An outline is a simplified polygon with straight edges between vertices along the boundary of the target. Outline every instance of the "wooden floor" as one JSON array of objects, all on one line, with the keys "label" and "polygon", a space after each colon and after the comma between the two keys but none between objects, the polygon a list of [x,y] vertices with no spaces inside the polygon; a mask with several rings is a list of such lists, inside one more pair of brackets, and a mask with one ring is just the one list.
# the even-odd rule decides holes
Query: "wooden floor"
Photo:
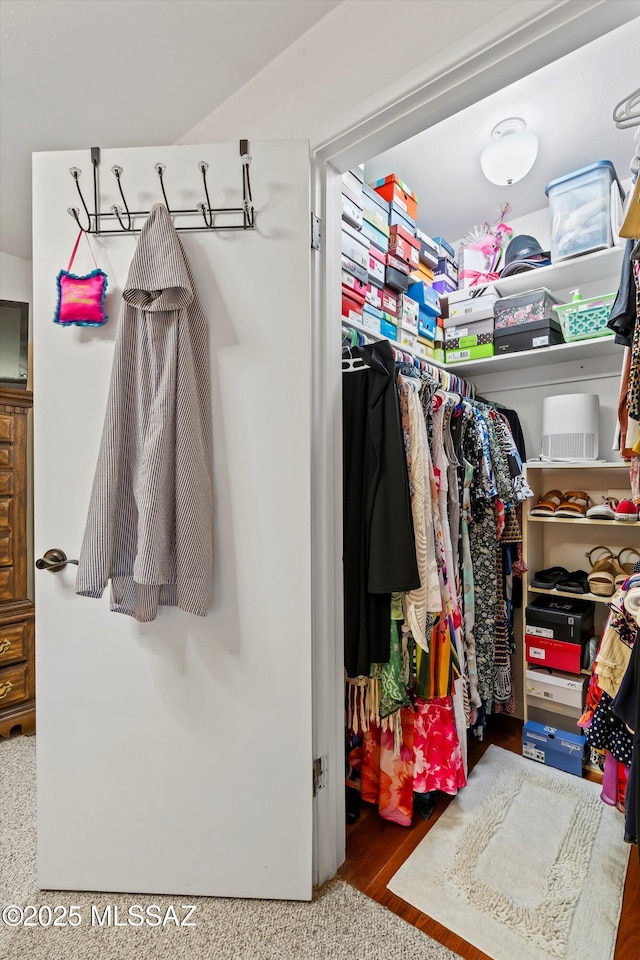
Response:
[{"label": "wooden floor", "polygon": [[[436,810],[428,822],[423,821],[417,813],[410,828],[405,828],[381,819],[374,807],[364,805],[358,821],[347,828],[347,860],[338,873],[346,881],[467,960],[491,960],[487,955],[387,890],[387,883],[437,821],[451,800],[440,795]],[[638,864],[637,848],[633,846],[626,880],[623,905],[614,960],[637,960],[640,956],[640,872]],[[473,768],[491,743],[521,754],[521,721],[504,716],[491,717],[485,741],[481,744],[472,737],[469,743],[469,767]],[[623,819],[621,815],[620,820],[621,835],[623,831]],[[585,958],[567,958],[567,960],[585,960]],[[602,960],[594,957],[588,960]]]}]

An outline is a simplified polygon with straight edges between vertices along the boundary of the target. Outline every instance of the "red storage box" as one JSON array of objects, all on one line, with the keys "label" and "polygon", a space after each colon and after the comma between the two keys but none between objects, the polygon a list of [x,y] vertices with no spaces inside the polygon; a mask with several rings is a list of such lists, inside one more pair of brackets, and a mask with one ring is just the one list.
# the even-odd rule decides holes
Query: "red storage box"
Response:
[{"label": "red storage box", "polygon": [[418,200],[415,194],[401,181],[397,175],[392,174],[372,185],[374,189],[383,199],[394,202],[413,220],[417,220],[417,210]]},{"label": "red storage box", "polygon": [[526,634],[525,638],[526,648],[526,659],[528,663],[544,666],[549,668],[561,670],[575,674],[581,674],[582,644],[545,638]]},{"label": "red storage box", "polygon": [[383,312],[391,314],[394,318],[398,319],[399,303],[399,294],[394,290],[388,287],[384,287],[382,291],[382,300],[383,304],[382,308]]},{"label": "red storage box", "polygon": [[390,230],[389,243],[388,248],[390,253],[398,257],[406,263],[413,269],[417,269],[420,264],[420,242],[401,226],[393,226]]},{"label": "red storage box", "polygon": [[369,263],[368,268],[369,282],[379,287],[384,287],[385,271],[385,267],[386,255],[381,251],[372,245],[369,250]]},{"label": "red storage box", "polygon": [[403,260],[392,254],[387,254],[385,257],[385,264],[407,275],[410,273],[410,265]]},{"label": "red storage box", "polygon": [[343,270],[342,273],[342,285],[343,293],[355,300],[359,303],[364,304],[366,296],[366,292],[368,288],[366,284],[348,272]]},{"label": "red storage box", "polygon": [[379,310],[382,311],[382,290],[373,284],[369,284],[366,288],[365,298],[367,303]]},{"label": "red storage box", "polygon": [[349,295],[343,290],[342,299],[342,314],[346,319],[360,323],[362,323],[362,303],[360,303]]}]

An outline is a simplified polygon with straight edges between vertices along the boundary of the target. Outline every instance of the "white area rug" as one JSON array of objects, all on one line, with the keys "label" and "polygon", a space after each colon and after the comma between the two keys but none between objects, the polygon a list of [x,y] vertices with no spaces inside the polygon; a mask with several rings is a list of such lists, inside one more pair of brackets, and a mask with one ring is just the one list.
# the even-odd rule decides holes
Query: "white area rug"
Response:
[{"label": "white area rug", "polygon": [[623,840],[624,822],[618,811],[601,803],[600,786],[527,759],[491,745],[471,774],[468,785],[449,806],[445,813],[391,880],[389,890],[497,960],[610,960],[613,956],[630,847]]}]

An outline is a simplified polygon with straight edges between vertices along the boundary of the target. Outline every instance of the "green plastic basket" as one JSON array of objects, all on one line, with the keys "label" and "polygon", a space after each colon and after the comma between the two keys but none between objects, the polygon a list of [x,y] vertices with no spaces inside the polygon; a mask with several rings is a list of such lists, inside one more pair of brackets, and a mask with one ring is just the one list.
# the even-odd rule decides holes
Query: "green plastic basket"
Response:
[{"label": "green plastic basket", "polygon": [[613,335],[613,331],[606,326],[616,297],[615,293],[598,297],[573,301],[553,308],[558,315],[562,329],[565,341],[569,342],[606,336]]}]

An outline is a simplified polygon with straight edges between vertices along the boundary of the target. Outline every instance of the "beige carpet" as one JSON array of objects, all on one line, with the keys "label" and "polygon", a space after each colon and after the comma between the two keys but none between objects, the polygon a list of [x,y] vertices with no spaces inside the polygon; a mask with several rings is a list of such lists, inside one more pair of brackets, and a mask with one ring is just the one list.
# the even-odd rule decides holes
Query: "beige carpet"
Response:
[{"label": "beige carpet", "polygon": [[[186,903],[186,898],[131,895],[41,892],[36,887],[35,858],[35,738],[20,737],[0,742],[0,909],[8,905],[77,905],[83,921],[79,926],[10,928],[0,920],[0,960],[456,960],[456,955],[340,880],[328,884],[310,904],[252,900],[193,898],[197,908],[191,919],[197,926],[182,928],[172,923],[162,926],[91,926],[91,904],[99,905],[101,917],[107,904],[117,905],[121,921],[131,904],[158,905],[161,918],[170,904]],[[41,917],[48,922],[46,910]]]},{"label": "beige carpet", "polygon": [[492,745],[469,776],[469,782],[388,884],[390,890],[496,960],[609,960],[613,956],[630,848],[624,841],[624,819],[618,811],[601,802],[599,785],[532,761]]}]

